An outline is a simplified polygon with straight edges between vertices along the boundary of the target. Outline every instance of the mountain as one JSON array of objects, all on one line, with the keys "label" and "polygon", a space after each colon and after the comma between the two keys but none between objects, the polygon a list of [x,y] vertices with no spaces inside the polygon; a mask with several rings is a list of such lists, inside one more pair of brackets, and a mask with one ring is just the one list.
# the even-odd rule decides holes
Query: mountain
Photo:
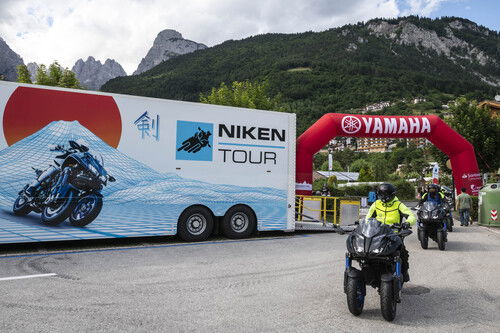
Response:
[{"label": "mountain", "polygon": [[103,65],[98,59],[97,61],[90,55],[85,62],[80,58],[75,64],[72,69],[81,84],[88,89],[93,90],[97,90],[105,83],[109,80],[121,76],[126,76],[126,73],[119,63],[112,59],[106,59]]},{"label": "mountain", "polygon": [[4,76],[5,80],[12,81],[16,81],[17,75],[16,66],[24,64],[23,59],[9,47],[5,41],[0,37],[0,75]]},{"label": "mountain", "polygon": [[202,49],[207,49],[206,45],[189,40],[183,38],[181,34],[174,30],[167,29],[160,32],[155,39],[153,45],[147,54],[145,58],[142,59],[137,69],[132,75],[136,75],[144,72],[159,64],[164,61],[177,56],[193,52]]},{"label": "mountain", "polygon": [[[477,98],[490,97],[498,93],[500,81],[500,34],[468,20],[454,17],[431,19],[411,16],[390,20],[378,19],[319,32],[309,32],[293,34],[265,34],[236,41],[231,40],[205,50],[176,57],[162,63],[145,73],[135,76],[114,79],[106,83],[100,90],[113,92],[190,101],[199,101],[199,93],[206,93],[223,82],[250,80],[268,80],[272,95],[280,93],[286,110],[297,114],[299,132],[304,130],[326,112],[351,112],[357,108],[382,101],[398,101],[443,94],[450,97],[468,93]],[[444,101],[436,101],[439,108]]]},{"label": "mountain", "polygon": [[26,64],[28,70],[30,74],[31,81],[34,82],[36,81],[36,73],[39,67],[37,63],[33,62]]}]

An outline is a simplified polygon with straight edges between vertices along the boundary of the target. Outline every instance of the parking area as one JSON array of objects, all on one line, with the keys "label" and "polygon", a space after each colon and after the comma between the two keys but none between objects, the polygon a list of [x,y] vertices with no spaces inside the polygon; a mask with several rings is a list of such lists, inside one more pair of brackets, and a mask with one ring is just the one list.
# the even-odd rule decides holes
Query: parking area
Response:
[{"label": "parking area", "polygon": [[7,249],[0,253],[0,331],[66,332],[71,331],[224,331],[401,331],[469,331],[500,332],[500,233],[475,225],[470,227],[458,227],[450,235],[446,251],[439,251],[432,241],[427,251],[421,249],[414,233],[405,241],[410,252],[411,280],[405,287],[396,319],[393,323],[386,323],[380,314],[378,295],[374,289],[369,289],[363,314],[356,318],[348,312],[342,287],[346,236],[330,233],[263,234],[256,238],[238,241],[215,239],[202,243],[180,243],[174,237],[162,242],[124,242],[110,246],[96,245],[88,247],[68,243],[65,248]]}]

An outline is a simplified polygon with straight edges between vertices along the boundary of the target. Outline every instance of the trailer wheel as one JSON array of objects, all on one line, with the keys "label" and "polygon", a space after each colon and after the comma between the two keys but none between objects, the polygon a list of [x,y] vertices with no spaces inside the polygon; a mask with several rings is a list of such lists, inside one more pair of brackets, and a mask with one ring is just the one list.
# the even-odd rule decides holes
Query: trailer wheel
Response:
[{"label": "trailer wheel", "polygon": [[229,238],[236,239],[245,238],[250,237],[256,228],[256,218],[254,213],[252,209],[247,206],[241,205],[237,205],[230,208],[226,213],[223,218],[222,223],[222,230],[224,235]]},{"label": "trailer wheel", "polygon": [[185,241],[193,242],[206,240],[212,233],[214,226],[214,221],[212,213],[208,208],[201,206],[193,206],[188,208],[180,215],[177,228],[179,237]]}]

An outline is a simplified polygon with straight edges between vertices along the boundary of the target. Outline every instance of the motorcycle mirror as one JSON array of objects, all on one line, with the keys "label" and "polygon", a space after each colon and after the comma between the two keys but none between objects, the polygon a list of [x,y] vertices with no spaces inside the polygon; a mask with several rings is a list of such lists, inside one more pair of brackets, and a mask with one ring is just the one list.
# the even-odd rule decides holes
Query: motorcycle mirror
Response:
[{"label": "motorcycle mirror", "polygon": [[89,151],[89,148],[83,145],[80,145],[80,148],[79,148],[81,152],[85,152]]},{"label": "motorcycle mirror", "polygon": [[117,180],[112,176],[108,176],[109,183],[110,182],[114,182]]}]

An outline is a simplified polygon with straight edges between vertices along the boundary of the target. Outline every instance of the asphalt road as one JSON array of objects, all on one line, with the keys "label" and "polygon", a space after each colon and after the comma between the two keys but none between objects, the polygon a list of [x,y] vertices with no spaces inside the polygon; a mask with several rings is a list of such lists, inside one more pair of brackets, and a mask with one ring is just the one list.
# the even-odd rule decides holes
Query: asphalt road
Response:
[{"label": "asphalt road", "polygon": [[[179,243],[173,237],[162,243],[123,243],[111,246],[96,245],[86,248],[70,244],[64,249],[4,250],[0,255],[0,332],[64,332],[85,331],[128,332],[156,331],[247,332],[257,331],[324,332],[451,331],[500,332],[500,233],[476,226],[458,227],[449,236],[448,249],[442,253],[432,241],[428,250],[421,250],[414,233],[405,241],[410,252],[411,282],[406,285],[395,322],[385,322],[380,314],[378,294],[370,287],[362,316],[354,317],[348,312],[342,286],[344,264],[345,236],[321,233],[281,234],[265,234],[250,240],[238,241],[216,240],[195,244]],[[31,278],[18,279],[29,275],[39,275]]]}]

